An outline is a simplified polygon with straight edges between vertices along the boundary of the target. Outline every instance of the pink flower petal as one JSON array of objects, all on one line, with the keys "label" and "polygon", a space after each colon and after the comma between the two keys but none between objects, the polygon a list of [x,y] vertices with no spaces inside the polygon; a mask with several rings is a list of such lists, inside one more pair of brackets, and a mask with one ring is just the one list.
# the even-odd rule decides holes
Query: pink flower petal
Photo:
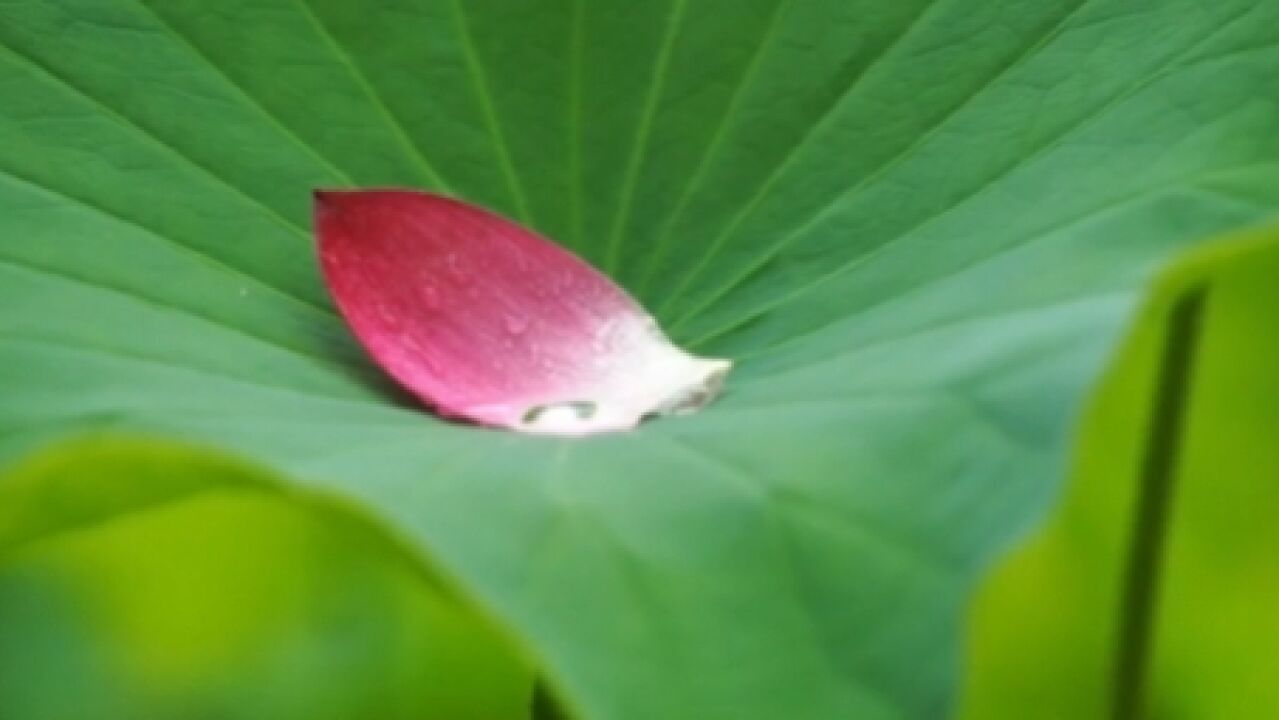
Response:
[{"label": "pink flower petal", "polygon": [[531,433],[574,435],[633,428],[646,415],[695,411],[718,393],[731,362],[693,357],[671,344],[648,313],[606,277],[567,251],[514,223],[458,200],[421,192],[380,190],[316,192],[315,221],[322,267],[330,293],[361,343],[388,373],[441,414]]}]

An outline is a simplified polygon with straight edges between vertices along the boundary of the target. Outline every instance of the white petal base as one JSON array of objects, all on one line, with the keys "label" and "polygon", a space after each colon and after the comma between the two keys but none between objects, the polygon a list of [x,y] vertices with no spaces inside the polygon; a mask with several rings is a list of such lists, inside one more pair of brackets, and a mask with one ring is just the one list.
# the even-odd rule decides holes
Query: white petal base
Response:
[{"label": "white petal base", "polygon": [[692,414],[712,401],[721,392],[733,362],[727,360],[695,357],[674,346],[658,328],[651,316],[626,314],[600,326],[594,342],[579,351],[569,382],[526,402],[467,408],[468,414],[511,429],[532,434],[573,436],[632,429],[648,416]]}]

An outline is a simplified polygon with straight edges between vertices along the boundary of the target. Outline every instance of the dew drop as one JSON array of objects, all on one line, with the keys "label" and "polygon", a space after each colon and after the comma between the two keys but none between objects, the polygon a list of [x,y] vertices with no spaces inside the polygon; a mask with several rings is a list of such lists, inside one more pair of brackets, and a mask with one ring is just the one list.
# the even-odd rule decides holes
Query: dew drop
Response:
[{"label": "dew drop", "polygon": [[441,304],[439,292],[434,286],[427,285],[422,288],[421,294],[421,298],[426,308],[430,310],[440,310]]},{"label": "dew drop", "polygon": [[529,321],[527,316],[513,313],[506,316],[504,322],[507,332],[512,335],[520,335],[526,332],[529,327]]},{"label": "dew drop", "polygon": [[596,329],[592,341],[592,346],[597,355],[605,355],[616,351],[621,343],[623,330],[618,321],[612,320],[601,323]]},{"label": "dew drop", "polygon": [[517,270],[524,272],[528,272],[530,268],[527,256],[522,251],[521,253],[518,249],[513,252],[511,256],[513,259]]},{"label": "dew drop", "polygon": [[469,283],[471,278],[463,267],[461,261],[460,256],[456,253],[449,253],[446,257],[445,262],[448,273],[454,280],[464,284]]}]

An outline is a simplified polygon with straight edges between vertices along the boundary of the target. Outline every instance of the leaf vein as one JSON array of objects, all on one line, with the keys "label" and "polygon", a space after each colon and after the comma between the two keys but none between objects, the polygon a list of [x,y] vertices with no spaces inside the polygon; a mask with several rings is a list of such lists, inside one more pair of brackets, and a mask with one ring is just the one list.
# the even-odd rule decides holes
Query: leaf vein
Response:
[{"label": "leaf vein", "polygon": [[351,76],[377,112],[383,117],[392,133],[408,153],[428,181],[447,192],[451,192],[450,186],[425,155],[421,148],[409,135],[404,125],[391,111],[364,73],[360,69],[348,51],[320,19],[307,0],[297,0],[299,6],[332,54],[349,69]]},{"label": "leaf vein", "polygon": [[[790,302],[813,288],[862,265],[954,211],[989,191],[1002,179],[1057,150],[1078,134],[1107,116],[1109,112],[1155,82],[1185,68],[1176,66],[1180,59],[1198,49],[1201,41],[1188,48],[1158,71],[1138,81],[1102,104],[1099,108],[1041,145],[1034,151],[979,185],[975,189],[947,207],[931,215],[901,233],[847,261],[821,276],[775,298],[753,310],[690,343],[694,345],[726,333],[762,314]],[[752,266],[698,307],[700,311],[715,304],[748,278],[753,270],[777,254],[774,252]],[[782,241],[787,244],[813,222],[807,222],[795,232],[789,233]],[[695,313],[691,311],[671,326],[673,330],[693,317]],[[836,201],[847,199],[846,194]]]},{"label": "leaf vein", "polygon": [[0,51],[48,82],[63,88],[90,104],[101,109],[104,115],[122,128],[143,139],[164,153],[197,170],[202,174],[264,211],[268,217],[303,239],[308,237],[303,226],[286,218],[277,210],[248,194],[245,190],[179,150],[140,125],[120,114],[104,102],[75,85],[38,61],[7,46],[0,44]]},{"label": "leaf vein", "polygon": [[153,230],[137,221],[110,210],[104,205],[72,195],[67,192],[19,175],[10,169],[0,168],[0,176],[7,177],[10,181],[54,198],[63,199],[127,227],[135,228],[181,253],[211,268],[254,284],[328,318],[336,316],[333,309],[325,305],[285,290],[226,262],[204,251]]},{"label": "leaf vein", "polygon": [[752,196],[734,216],[720,233],[708,245],[707,250],[694,266],[670,292],[666,301],[658,307],[655,314],[660,315],[683,295],[685,290],[717,255],[734,231],[767,195],[769,191],[802,150],[835,115],[838,109],[861,88],[864,82],[880,64],[920,27],[930,12],[941,5],[944,0],[931,0],[903,29],[900,33],[881,50],[849,83],[843,92],[825,109],[800,140],[792,146]]},{"label": "leaf vein", "polygon": [[648,90],[620,192],[620,204],[615,216],[603,263],[606,273],[615,278],[620,259],[621,239],[630,217],[641,167],[646,154],[656,112],[669,72],[670,59],[676,39],[686,11],[687,0],[673,0],[664,35]]},{"label": "leaf vein", "polygon": [[0,266],[6,266],[18,271],[23,271],[50,279],[80,285],[87,288],[132,299],[161,312],[183,315],[198,320],[236,335],[300,358],[326,371],[341,371],[342,367],[327,357],[299,350],[283,343],[276,339],[257,334],[210,315],[192,309],[175,306],[132,290],[116,286],[67,271],[32,264],[9,257],[0,257]]},{"label": "leaf vein", "polygon": [[450,0],[454,14],[457,32],[462,48],[467,69],[476,90],[476,94],[485,123],[494,143],[494,149],[507,181],[509,190],[520,218],[527,225],[532,224],[532,219],[522,187],[515,170],[502,127],[498,118],[486,75],[481,63],[471,35],[468,21],[460,0]]},{"label": "leaf vein", "polygon": [[683,215],[695,192],[702,184],[714,158],[728,135],[728,129],[755,80],[773,40],[780,31],[786,11],[791,6],[792,0],[780,0],[775,7],[768,25],[744,71],[738,81],[728,104],[709,142],[688,182],[684,184],[678,201],[665,220],[662,228],[653,242],[653,248],[649,253],[644,272],[637,281],[636,292],[641,295],[651,283],[653,277],[669,250],[675,225]]},{"label": "leaf vein", "polygon": [[157,11],[143,0],[134,0],[135,4],[153,18],[157,25],[208,69],[270,124],[312,157],[338,179],[348,185],[355,185],[353,179],[324,156],[313,146],[304,140],[292,129],[284,124],[279,118],[269,111],[261,101],[251,95],[224,70],[215,63],[189,39],[181,33]]},{"label": "leaf vein", "polygon": [[[754,261],[722,287],[709,294],[706,299],[686,312],[671,325],[672,330],[685,323],[688,319],[722,299],[757,269],[781,252],[807,229],[848,198],[912,157],[919,148],[936,135],[955,117],[990,89],[996,81],[1031,59],[1066,28],[1071,20],[1095,0],[1084,0],[1069,12],[1034,43],[1028,46],[1001,69],[986,78],[975,91],[945,114],[925,132],[916,137],[908,146],[877,167],[851,188],[840,192],[831,202],[764,252]],[[725,232],[731,234],[749,213],[738,215],[739,220]],[[757,204],[768,190],[766,186],[751,205]],[[684,283],[673,295],[680,293],[688,284]],[[769,183],[780,176],[776,172]],[[698,268],[706,266],[704,261]]]}]

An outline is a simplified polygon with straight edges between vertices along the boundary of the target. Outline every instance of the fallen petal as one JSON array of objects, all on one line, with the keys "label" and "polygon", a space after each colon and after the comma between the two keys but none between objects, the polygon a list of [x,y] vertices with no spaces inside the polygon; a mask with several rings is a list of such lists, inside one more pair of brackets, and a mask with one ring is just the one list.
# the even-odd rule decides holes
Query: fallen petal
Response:
[{"label": "fallen petal", "polygon": [[380,190],[372,191],[324,191],[315,193],[315,222],[322,268],[329,291],[359,340],[385,371],[442,414],[529,433],[578,435],[634,428],[646,415],[694,412],[718,395],[732,362],[691,356],[669,342],[650,315],[612,281],[569,252],[514,223],[465,202],[424,192]]}]

